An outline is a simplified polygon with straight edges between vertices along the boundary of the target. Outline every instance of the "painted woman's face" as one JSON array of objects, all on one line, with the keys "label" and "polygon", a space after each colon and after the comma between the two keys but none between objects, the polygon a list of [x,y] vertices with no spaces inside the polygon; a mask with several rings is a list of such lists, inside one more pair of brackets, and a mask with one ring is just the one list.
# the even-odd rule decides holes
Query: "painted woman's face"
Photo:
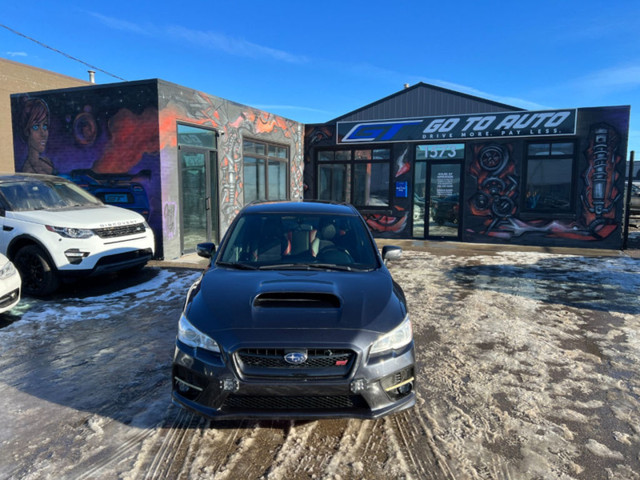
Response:
[{"label": "painted woman's face", "polygon": [[38,151],[39,153],[43,153],[46,147],[47,142],[49,133],[48,128],[48,124],[45,122],[43,122],[38,124],[34,124],[29,130],[29,148]]}]

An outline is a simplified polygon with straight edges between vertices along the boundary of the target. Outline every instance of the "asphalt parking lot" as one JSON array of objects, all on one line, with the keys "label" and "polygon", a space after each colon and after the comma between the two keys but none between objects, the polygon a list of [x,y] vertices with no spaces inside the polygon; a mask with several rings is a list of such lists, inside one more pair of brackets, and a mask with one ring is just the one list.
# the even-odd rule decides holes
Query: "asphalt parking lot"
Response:
[{"label": "asphalt parking lot", "polygon": [[615,252],[510,248],[405,241],[403,258],[389,267],[406,292],[413,323],[419,369],[418,403],[414,409],[375,421],[329,420],[306,422],[248,421],[213,423],[175,408],[170,401],[170,367],[177,322],[186,290],[199,273],[203,260],[191,255],[176,262],[154,262],[133,278],[116,277],[67,288],[49,300],[24,299],[18,308],[0,319],[0,478],[139,479],[181,478],[360,479],[364,478],[503,479],[640,479],[640,298],[640,258],[635,250]]}]

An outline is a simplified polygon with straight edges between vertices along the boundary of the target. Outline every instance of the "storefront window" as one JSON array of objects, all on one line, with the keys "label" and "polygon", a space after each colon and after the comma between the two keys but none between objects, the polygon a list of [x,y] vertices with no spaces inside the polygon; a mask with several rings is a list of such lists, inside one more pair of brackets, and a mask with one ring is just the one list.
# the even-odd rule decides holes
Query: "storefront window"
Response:
[{"label": "storefront window", "polygon": [[355,165],[354,182],[354,196],[353,203],[358,206],[389,206],[389,162],[383,163],[363,163]]},{"label": "storefront window", "polygon": [[333,164],[335,165],[319,165],[319,182],[318,197],[320,200],[341,202],[346,202],[347,184],[347,165]]},{"label": "storefront window", "polygon": [[358,207],[385,207],[389,205],[390,171],[391,150],[387,148],[375,149],[359,149],[349,150],[318,151],[318,178],[317,191],[318,199],[351,203]]},{"label": "storefront window", "polygon": [[573,188],[574,143],[537,143],[528,145],[526,167],[526,195],[523,207],[523,211],[543,213],[572,212]]},{"label": "storefront window", "polygon": [[217,139],[215,131],[182,124],[177,124],[178,144],[184,146],[190,146],[210,149],[214,151],[217,147]]},{"label": "storefront window", "polygon": [[246,139],[243,143],[243,158],[244,202],[249,203],[256,200],[286,200],[288,196],[287,182],[289,165],[288,160],[288,147],[270,144]]}]

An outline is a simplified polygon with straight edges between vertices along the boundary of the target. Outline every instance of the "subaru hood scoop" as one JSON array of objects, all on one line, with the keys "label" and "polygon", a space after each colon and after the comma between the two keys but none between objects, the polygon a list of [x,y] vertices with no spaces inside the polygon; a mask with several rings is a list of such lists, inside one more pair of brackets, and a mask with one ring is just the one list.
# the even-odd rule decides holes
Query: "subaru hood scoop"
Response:
[{"label": "subaru hood scoop", "polygon": [[186,312],[189,319],[200,331],[215,336],[219,331],[247,329],[369,329],[375,331],[389,331],[389,320],[396,321],[404,316],[403,307],[389,273],[384,269],[368,272],[310,271],[232,270],[213,267],[203,275],[199,289]]}]

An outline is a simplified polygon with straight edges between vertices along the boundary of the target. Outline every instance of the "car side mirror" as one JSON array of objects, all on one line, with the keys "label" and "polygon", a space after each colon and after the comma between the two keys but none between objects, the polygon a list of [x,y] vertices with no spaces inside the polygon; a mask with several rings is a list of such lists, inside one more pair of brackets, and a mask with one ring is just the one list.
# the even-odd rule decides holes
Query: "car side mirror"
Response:
[{"label": "car side mirror", "polygon": [[382,257],[385,264],[389,261],[396,260],[400,259],[402,255],[402,248],[397,246],[389,245],[385,245],[387,246],[383,246],[382,253]]},{"label": "car side mirror", "polygon": [[196,248],[197,255],[204,258],[211,259],[216,250],[215,244],[211,242],[205,242],[197,244],[197,250]]}]

